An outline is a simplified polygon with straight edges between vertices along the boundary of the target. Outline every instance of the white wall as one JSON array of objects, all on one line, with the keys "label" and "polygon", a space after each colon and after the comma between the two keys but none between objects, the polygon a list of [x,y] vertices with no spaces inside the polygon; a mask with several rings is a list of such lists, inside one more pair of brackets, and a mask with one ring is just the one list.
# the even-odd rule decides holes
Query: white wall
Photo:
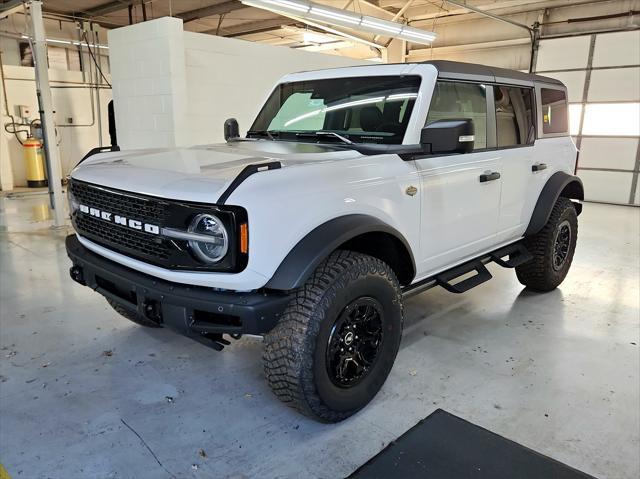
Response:
[{"label": "white wall", "polygon": [[[72,117],[75,127],[57,127],[57,136],[63,176],[68,174],[75,164],[92,148],[99,146],[98,113],[96,106],[95,119],[92,126],[78,126],[92,124],[90,89],[82,88],[82,73],[49,69],[50,82],[52,86],[71,86],[75,88],[52,88],[52,96],[55,121],[57,125],[67,124],[67,119]],[[31,120],[39,116],[33,68],[8,65],[4,65],[5,83],[10,114],[16,115],[17,105],[27,105],[31,110]],[[6,132],[3,127],[0,131],[0,163],[1,185],[3,190],[8,190],[16,186],[26,186],[26,175],[22,147],[13,134]],[[109,145],[107,113],[107,105],[111,98],[111,91],[107,89],[100,89],[100,97],[103,143]],[[0,121],[3,126],[11,121],[6,115],[2,103]],[[21,140],[26,137],[21,133]],[[96,104],[94,89],[94,105]]]},{"label": "white wall", "polygon": [[275,84],[283,75],[293,72],[362,64],[370,64],[370,62],[320,53],[308,52],[282,47],[184,31],[187,88],[189,101],[188,118],[191,142],[198,144],[223,141],[223,122],[232,116],[238,120],[242,134],[248,129]]},{"label": "white wall", "polygon": [[245,131],[278,78],[289,72],[368,63],[364,61],[316,53],[298,51],[287,48],[183,31],[182,20],[167,17],[109,31],[110,62],[114,88],[114,102],[119,145],[124,149],[170,146],[184,146],[222,141],[223,121],[231,116],[237,118],[241,126],[241,131]]}]

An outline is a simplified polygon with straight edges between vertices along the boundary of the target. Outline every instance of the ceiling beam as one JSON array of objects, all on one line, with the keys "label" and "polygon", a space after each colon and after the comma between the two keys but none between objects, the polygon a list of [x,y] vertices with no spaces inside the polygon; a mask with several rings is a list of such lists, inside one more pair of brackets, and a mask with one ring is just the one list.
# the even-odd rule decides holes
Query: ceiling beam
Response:
[{"label": "ceiling beam", "polygon": [[[260,33],[272,30],[277,29],[283,26],[287,26],[299,24],[301,22],[285,17],[280,17],[278,18],[249,22],[221,28],[221,32],[222,36],[231,37],[246,35],[254,33]],[[199,33],[216,34],[216,29],[201,32]]]},{"label": "ceiling beam", "polygon": [[184,23],[210,16],[221,15],[247,7],[237,0],[231,0],[222,3],[188,11],[176,14],[175,16],[182,19]]},{"label": "ceiling beam", "polygon": [[45,18],[58,20],[58,19],[78,21],[89,21],[108,29],[118,28],[123,26],[123,24],[103,19],[90,18],[83,13],[79,12],[68,12],[55,9],[43,5],[43,13]]},{"label": "ceiling beam", "polygon": [[24,6],[22,0],[9,0],[0,4],[0,18],[4,18],[10,15],[19,11],[23,11]]},{"label": "ceiling beam", "polygon": [[531,35],[535,31],[530,27],[521,23],[508,18],[500,16],[479,8],[469,5],[458,0],[445,0],[446,2],[454,5],[468,10],[475,13],[488,17],[501,22],[510,24],[510,25],[527,30]]},{"label": "ceiling beam", "polygon": [[[111,13],[125,9],[132,5],[143,3],[141,0],[115,0],[89,9],[81,10],[76,13],[88,18],[97,17],[107,15]],[[142,0],[146,3],[151,3],[152,0]]]},{"label": "ceiling beam", "polygon": [[[579,4],[573,2],[570,4],[565,0],[529,0],[525,3],[521,0],[500,0],[502,1],[483,4],[477,3],[473,5],[476,7],[481,7],[483,12],[498,11],[500,15],[508,15],[540,10],[546,8],[554,8],[560,6],[574,6]],[[435,18],[443,19],[449,17],[462,16],[468,19],[474,18],[475,14],[470,12],[468,8],[455,6],[445,1],[443,8],[440,8],[441,3],[437,4],[435,9],[428,9],[421,6],[414,6],[408,9],[404,16],[410,19],[411,24],[421,21],[431,20]],[[593,3],[598,0],[586,0],[579,3]]]}]

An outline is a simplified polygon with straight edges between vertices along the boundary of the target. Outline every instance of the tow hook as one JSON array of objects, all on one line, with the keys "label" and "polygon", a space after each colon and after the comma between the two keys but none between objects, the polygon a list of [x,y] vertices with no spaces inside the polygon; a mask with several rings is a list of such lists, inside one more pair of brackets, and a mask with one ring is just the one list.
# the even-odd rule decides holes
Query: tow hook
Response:
[{"label": "tow hook", "polygon": [[73,280],[82,285],[86,285],[84,278],[82,269],[78,266],[72,266],[69,271],[70,272],[70,276]]},{"label": "tow hook", "polygon": [[162,323],[162,317],[161,310],[160,306],[158,302],[153,300],[145,300],[143,304],[143,310],[144,316],[148,319],[157,323]]}]

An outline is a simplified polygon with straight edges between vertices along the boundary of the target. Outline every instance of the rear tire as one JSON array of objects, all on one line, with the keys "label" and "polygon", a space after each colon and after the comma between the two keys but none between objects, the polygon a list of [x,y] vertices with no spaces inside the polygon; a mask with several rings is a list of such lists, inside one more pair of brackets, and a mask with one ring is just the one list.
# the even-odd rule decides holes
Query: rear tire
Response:
[{"label": "rear tire", "polygon": [[541,231],[529,237],[525,238],[524,243],[526,247],[533,256],[532,260],[516,268],[516,274],[520,283],[533,290],[541,292],[551,291],[561,284],[565,278],[570,268],[575,250],[578,230],[577,215],[575,207],[569,199],[560,197],[554,206],[549,219]]},{"label": "rear tire", "polygon": [[391,370],[400,345],[403,316],[403,302],[399,283],[394,273],[386,263],[367,255],[348,251],[337,251],[321,264],[303,286],[296,291],[276,327],[264,337],[264,368],[267,381],[278,398],[303,414],[323,422],[338,422],[354,414],[370,402],[382,386]]},{"label": "rear tire", "polygon": [[105,298],[110,306],[118,313],[122,316],[137,324],[142,326],[149,327],[157,328],[162,327],[157,323],[148,319],[137,313],[135,313],[123,307],[116,302],[108,298]]}]

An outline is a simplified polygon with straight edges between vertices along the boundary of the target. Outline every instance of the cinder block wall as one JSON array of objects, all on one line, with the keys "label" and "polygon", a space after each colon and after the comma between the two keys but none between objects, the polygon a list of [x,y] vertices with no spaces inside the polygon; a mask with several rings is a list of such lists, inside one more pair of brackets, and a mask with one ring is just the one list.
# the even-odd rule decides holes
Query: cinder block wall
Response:
[{"label": "cinder block wall", "polygon": [[167,17],[109,31],[109,41],[114,103],[119,145],[124,149],[183,146],[223,141],[223,123],[226,118],[233,117],[237,118],[244,133],[276,82],[283,75],[291,72],[370,63],[365,61],[319,53],[306,52],[275,46],[183,31],[182,19]]},{"label": "cinder block wall", "polygon": [[223,123],[227,118],[234,117],[238,120],[242,134],[249,128],[262,105],[278,80],[284,75],[292,72],[313,70],[372,63],[367,61],[320,53],[307,52],[284,47],[190,32],[184,32],[187,87],[189,102],[188,122],[187,126],[190,131],[188,137],[195,145],[223,141]]},{"label": "cinder block wall", "polygon": [[187,118],[186,77],[182,20],[167,17],[109,31],[108,36],[118,143],[123,148],[130,149],[150,147],[167,147],[187,143],[180,125],[184,124]]}]

